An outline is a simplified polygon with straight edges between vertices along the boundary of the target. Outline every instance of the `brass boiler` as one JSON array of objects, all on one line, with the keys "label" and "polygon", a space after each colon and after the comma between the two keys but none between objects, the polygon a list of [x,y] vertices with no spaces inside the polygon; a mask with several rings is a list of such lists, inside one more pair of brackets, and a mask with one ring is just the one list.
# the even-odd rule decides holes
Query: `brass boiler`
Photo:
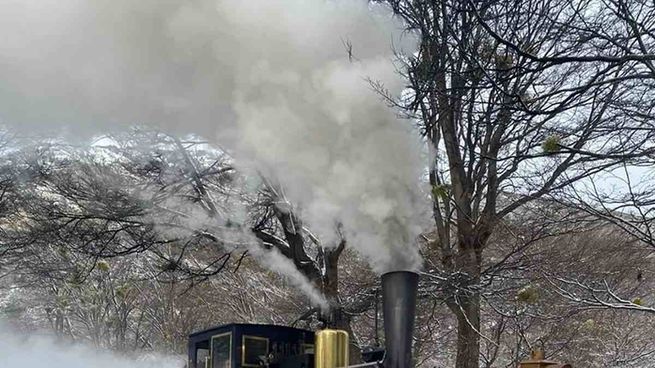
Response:
[{"label": "brass boiler", "polygon": [[325,329],[327,330],[317,331],[315,341],[315,368],[341,368],[348,367],[349,363],[348,350],[349,352],[349,340],[347,332],[340,330]]}]

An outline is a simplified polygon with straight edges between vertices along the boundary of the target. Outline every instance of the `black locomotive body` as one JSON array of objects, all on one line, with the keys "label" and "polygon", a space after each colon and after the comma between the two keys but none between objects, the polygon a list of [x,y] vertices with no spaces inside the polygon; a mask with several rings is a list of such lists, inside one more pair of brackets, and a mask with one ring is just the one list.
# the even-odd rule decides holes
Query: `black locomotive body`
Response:
[{"label": "black locomotive body", "polygon": [[[190,334],[188,345],[188,368],[238,368],[245,367],[294,368],[331,368],[348,366],[348,336],[344,331],[324,330],[315,333],[311,331],[282,326],[250,324],[229,324]],[[385,349],[364,350],[363,360],[370,363],[358,367],[410,368],[412,364],[411,349],[418,280],[418,274],[411,272],[398,271],[387,273],[382,276],[382,286],[385,340]]]},{"label": "black locomotive body", "polygon": [[285,326],[253,324],[227,324],[191,334],[188,341],[188,368],[227,368],[258,367],[266,363],[271,367],[313,367],[314,332]]}]

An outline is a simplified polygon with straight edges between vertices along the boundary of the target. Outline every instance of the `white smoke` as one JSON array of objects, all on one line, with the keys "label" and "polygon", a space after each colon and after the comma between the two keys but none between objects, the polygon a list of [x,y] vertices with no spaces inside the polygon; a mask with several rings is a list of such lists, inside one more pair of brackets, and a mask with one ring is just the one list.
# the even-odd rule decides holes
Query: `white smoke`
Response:
[{"label": "white smoke", "polygon": [[[365,256],[377,272],[418,268],[421,261],[413,241],[420,231],[426,201],[418,185],[422,172],[419,144],[409,122],[399,121],[366,80],[376,80],[397,96],[404,87],[393,63],[394,49],[412,52],[416,41],[409,35],[402,35],[402,27],[385,7],[370,4],[365,0],[92,0],[0,0],[0,121],[25,129],[66,128],[70,134],[91,134],[132,124],[148,124],[179,132],[200,134],[231,150],[240,162],[249,162],[281,183],[288,200],[302,209],[302,218],[329,244],[334,241],[335,227],[340,224],[350,243]],[[352,45],[352,55],[345,52]]]},{"label": "white smoke", "polygon": [[73,344],[57,341],[54,337],[46,335],[24,335],[12,330],[0,321],[0,368],[41,368],[45,366],[52,368],[180,368],[184,366],[184,358],[171,356],[145,355],[138,358],[130,358],[80,344]]},{"label": "white smoke", "polygon": [[261,247],[250,247],[250,251],[253,256],[257,258],[259,262],[285,276],[287,281],[298,290],[308,297],[312,305],[318,306],[324,311],[329,310],[329,303],[324,296],[310,281],[310,280],[297,269],[291,260],[282,255],[277,249],[273,248],[269,250],[262,249]]}]

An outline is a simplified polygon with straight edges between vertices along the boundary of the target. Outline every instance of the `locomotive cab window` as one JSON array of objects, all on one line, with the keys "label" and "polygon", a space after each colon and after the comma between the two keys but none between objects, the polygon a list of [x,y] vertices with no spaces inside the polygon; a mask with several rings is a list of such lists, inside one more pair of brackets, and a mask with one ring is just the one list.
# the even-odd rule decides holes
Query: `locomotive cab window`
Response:
[{"label": "locomotive cab window", "polygon": [[211,368],[209,365],[209,356],[210,358],[209,350],[204,348],[197,348],[196,351],[196,359],[195,366],[193,367],[200,368]]},{"label": "locomotive cab window", "polygon": [[266,358],[268,354],[269,350],[269,340],[270,339],[256,336],[250,336],[244,335],[242,339],[242,366],[247,367],[257,367],[261,365],[262,358]]},{"label": "locomotive cab window", "polygon": [[212,337],[211,342],[211,368],[231,368],[231,358],[232,333],[223,333],[225,334],[216,335]]}]

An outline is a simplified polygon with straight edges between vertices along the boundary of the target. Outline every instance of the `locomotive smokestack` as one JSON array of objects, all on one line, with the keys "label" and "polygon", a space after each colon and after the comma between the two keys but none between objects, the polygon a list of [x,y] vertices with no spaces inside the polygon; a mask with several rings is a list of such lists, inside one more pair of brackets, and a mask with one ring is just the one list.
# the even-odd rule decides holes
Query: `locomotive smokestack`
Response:
[{"label": "locomotive smokestack", "polygon": [[386,353],[383,363],[384,368],[410,368],[412,364],[412,340],[414,324],[418,283],[418,274],[406,271],[389,272],[382,275],[383,303],[385,342]]}]

